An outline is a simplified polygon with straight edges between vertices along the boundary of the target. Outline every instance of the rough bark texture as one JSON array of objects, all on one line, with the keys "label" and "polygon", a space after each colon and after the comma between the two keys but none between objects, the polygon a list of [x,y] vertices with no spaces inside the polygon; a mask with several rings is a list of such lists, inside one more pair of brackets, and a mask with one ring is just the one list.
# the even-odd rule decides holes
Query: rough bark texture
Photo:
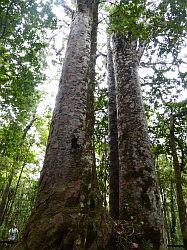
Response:
[{"label": "rough bark texture", "polygon": [[109,208],[110,214],[113,219],[118,219],[119,215],[119,167],[118,146],[118,141],[117,122],[117,118],[116,97],[116,92],[115,79],[113,62],[113,58],[112,51],[110,43],[110,37],[108,34],[107,47],[108,51],[107,58],[107,68],[108,76],[107,80],[108,84],[108,103],[109,121],[108,119],[109,127],[109,179]]},{"label": "rough bark texture", "polygon": [[147,244],[152,249],[159,249],[160,243],[161,222],[159,206],[159,198],[157,188],[154,164],[151,153],[147,127],[142,100],[141,91],[138,74],[138,66],[140,57],[142,53],[142,48],[138,48],[136,41],[131,41],[130,38],[124,38],[116,33],[113,37],[115,62],[115,67],[117,90],[118,133],[119,159],[120,174],[119,200],[119,216],[121,220],[124,220],[128,227],[132,229],[132,233],[131,237],[138,243],[140,249],[146,249]]},{"label": "rough bark texture", "polygon": [[94,128],[95,120],[94,103],[94,99],[95,83],[96,83],[95,79],[96,75],[95,68],[96,62],[97,42],[97,38],[98,18],[98,4],[93,5],[93,18],[91,36],[91,41],[90,58],[89,75],[89,79],[87,95],[87,117],[86,124],[87,124],[86,128],[88,140],[90,142],[90,146],[89,146],[91,153],[92,151],[93,159],[93,176],[95,184],[97,187],[96,167],[95,159],[94,140]]},{"label": "rough bark texture", "polygon": [[[177,203],[178,207],[180,224],[183,240],[185,250],[187,250],[187,215],[186,206],[183,195],[182,185],[182,181],[181,170],[178,158],[176,146],[174,129],[175,127],[175,117],[174,115],[170,117],[170,146],[173,159],[173,164],[175,176],[176,189],[177,199]],[[187,115],[187,112],[184,114]]]},{"label": "rough bark texture", "polygon": [[33,250],[37,249],[48,250],[65,249],[69,250],[74,249],[101,249],[105,241],[105,218],[102,213],[102,209],[101,204],[93,175],[93,153],[90,149],[90,136],[88,136],[88,124],[89,120],[87,107],[89,75],[90,58],[91,48],[91,36],[93,16],[93,9],[96,1],[87,1],[79,0],[77,3],[77,8],[71,28],[62,74],[50,131],[44,164],[40,179],[38,195],[35,208],[27,225],[24,235],[25,249]]}]

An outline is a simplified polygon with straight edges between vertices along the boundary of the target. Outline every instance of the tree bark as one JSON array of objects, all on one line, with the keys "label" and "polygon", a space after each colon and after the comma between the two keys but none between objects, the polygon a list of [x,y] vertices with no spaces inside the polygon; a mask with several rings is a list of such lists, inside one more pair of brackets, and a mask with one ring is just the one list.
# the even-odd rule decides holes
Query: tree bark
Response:
[{"label": "tree bark", "polygon": [[109,143],[109,208],[110,214],[113,219],[118,219],[119,217],[119,165],[118,146],[118,142],[117,121],[117,116],[116,99],[116,95],[115,76],[114,71],[113,58],[110,39],[110,37],[108,34],[107,44],[107,48],[108,52],[107,57],[107,68],[108,76],[107,80],[108,84],[108,113],[109,113],[108,117]]},{"label": "tree bark", "polygon": [[[178,157],[177,152],[175,138],[175,132],[174,134],[175,126],[175,119],[177,115],[172,115],[170,118],[170,147],[173,159],[173,164],[175,176],[176,190],[177,198],[177,202],[179,214],[179,218],[180,224],[183,240],[185,250],[187,250],[187,214],[185,201],[183,196],[182,183],[182,179],[180,166]],[[184,115],[187,115],[187,110],[185,113],[184,111]],[[182,114],[182,113],[180,114],[181,116]]]},{"label": "tree bark", "polygon": [[90,78],[91,35],[93,24],[93,11],[98,1],[90,0],[89,1],[77,0],[77,7],[71,27],[64,64],[54,111],[51,126],[43,169],[40,178],[38,194],[35,207],[25,229],[23,240],[25,244],[25,248],[31,250],[40,249],[45,250],[70,249],[102,249],[105,241],[107,226],[106,226],[99,195],[95,180],[93,168],[94,164],[93,159],[93,152],[89,146],[92,145],[90,133],[89,119],[90,112],[87,104],[90,97],[90,93],[88,93]]},{"label": "tree bark", "polygon": [[138,72],[139,61],[142,54],[143,48],[139,46],[136,40],[132,41],[130,35],[127,37],[118,34],[114,34],[113,39],[115,63],[115,69],[117,89],[117,102],[118,126],[119,167],[120,169],[119,178],[119,216],[121,220],[125,221],[128,227],[132,229],[134,239],[138,244],[140,249],[144,249],[146,245],[155,250],[160,248],[161,227],[162,227],[159,202],[159,197],[157,188],[155,168],[151,152],[147,126],[145,117]]},{"label": "tree bark", "polygon": [[171,238],[171,242],[174,246],[175,243],[176,233],[176,218],[175,207],[174,196],[175,194],[173,185],[173,181],[171,179],[170,184],[170,202],[171,218],[171,225],[170,232]]},{"label": "tree bark", "polygon": [[98,4],[93,5],[93,17],[91,35],[91,43],[90,56],[89,77],[88,87],[87,94],[87,114],[86,125],[87,123],[86,130],[87,136],[90,143],[89,147],[93,157],[92,177],[93,177],[95,185],[97,186],[96,167],[95,157],[94,138],[94,126],[95,122],[94,101],[94,95],[96,80],[95,78],[96,76],[95,68],[96,64],[97,41],[97,37],[98,19]]}]

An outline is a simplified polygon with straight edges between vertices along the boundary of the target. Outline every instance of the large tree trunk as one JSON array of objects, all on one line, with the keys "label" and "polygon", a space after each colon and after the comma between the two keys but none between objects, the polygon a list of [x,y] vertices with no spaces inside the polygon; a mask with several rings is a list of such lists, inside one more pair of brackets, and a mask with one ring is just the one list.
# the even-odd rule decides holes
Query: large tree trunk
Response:
[{"label": "large tree trunk", "polygon": [[90,130],[89,120],[90,112],[87,108],[88,99],[91,95],[88,92],[88,86],[90,73],[91,35],[93,25],[93,10],[98,1],[77,0],[77,8],[71,28],[61,79],[51,126],[43,169],[41,175],[35,208],[28,223],[24,235],[24,241],[27,249],[32,250],[38,249],[47,250],[65,249],[69,250],[74,249],[99,249],[104,244],[105,230],[101,231],[103,224],[103,217],[101,204],[93,172],[94,165],[93,158],[93,152],[90,148],[91,142],[91,137],[88,133]]},{"label": "large tree trunk", "polygon": [[131,228],[132,236],[139,246],[139,249],[144,249],[147,245],[154,250],[159,249],[161,232],[161,222],[159,204],[159,197],[157,189],[156,177],[153,158],[151,153],[147,127],[144,111],[138,74],[138,67],[143,49],[140,45],[139,48],[137,41],[132,41],[130,35],[129,38],[125,38],[117,34],[116,33],[113,37],[115,62],[115,67],[117,90],[118,133],[119,157],[120,178],[119,200],[119,216],[121,220],[125,221],[127,227]]},{"label": "large tree trunk", "polygon": [[[187,214],[185,201],[183,196],[182,183],[182,179],[180,166],[177,153],[175,138],[175,132],[174,134],[175,126],[175,119],[177,115],[172,115],[170,118],[170,147],[173,159],[173,164],[175,176],[176,190],[177,198],[177,202],[179,214],[179,218],[180,224],[183,240],[185,250],[187,250]],[[187,111],[185,112],[180,114],[181,116],[183,115],[187,115]]]},{"label": "large tree trunk", "polygon": [[118,141],[117,122],[117,118],[116,97],[115,74],[114,73],[113,58],[111,46],[110,41],[110,37],[108,34],[107,44],[107,48],[108,52],[107,57],[107,68],[108,76],[107,80],[108,84],[108,107],[109,117],[108,121],[109,139],[109,189],[109,209],[111,217],[115,219],[118,219],[119,215],[119,166],[118,145]]}]

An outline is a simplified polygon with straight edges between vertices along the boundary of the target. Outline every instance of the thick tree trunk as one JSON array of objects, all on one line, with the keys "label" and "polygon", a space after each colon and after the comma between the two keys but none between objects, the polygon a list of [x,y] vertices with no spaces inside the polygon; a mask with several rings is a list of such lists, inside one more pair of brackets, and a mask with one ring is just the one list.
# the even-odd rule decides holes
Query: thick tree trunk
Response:
[{"label": "thick tree trunk", "polygon": [[159,204],[159,197],[157,189],[156,177],[153,158],[151,153],[147,127],[144,111],[138,74],[138,66],[141,56],[143,47],[137,49],[138,45],[136,41],[133,41],[129,38],[124,38],[116,33],[113,37],[115,62],[115,67],[117,90],[118,133],[119,161],[120,174],[119,203],[119,216],[121,220],[124,220],[128,227],[132,229],[132,236],[139,246],[139,249],[144,249],[147,245],[154,250],[159,249],[161,232],[161,222]]},{"label": "thick tree trunk", "polygon": [[43,169],[41,175],[35,208],[27,225],[24,235],[25,248],[31,250],[40,249],[45,250],[68,249],[101,249],[105,241],[105,233],[104,226],[107,231],[105,223],[100,200],[93,172],[93,152],[90,147],[91,143],[91,137],[88,133],[90,130],[89,120],[90,111],[87,107],[88,101],[91,95],[88,92],[88,86],[90,73],[91,35],[93,25],[93,11],[97,1],[87,1],[79,0],[77,3],[77,8],[71,28],[61,79],[51,126]]},{"label": "thick tree trunk", "polygon": [[109,126],[108,124],[109,136],[109,208],[110,214],[113,219],[118,219],[119,215],[119,166],[118,145],[118,141],[117,122],[117,118],[116,97],[116,92],[115,79],[113,62],[113,58],[112,51],[110,43],[110,37],[108,34],[107,45],[108,52],[107,57],[107,65],[108,79],[107,77],[108,85],[108,99],[109,97],[108,103],[109,121],[108,119]]},{"label": "thick tree trunk", "polygon": [[[174,134],[175,126],[175,115],[172,115],[170,118],[170,147],[173,159],[173,165],[174,169],[176,186],[177,202],[179,214],[179,218],[180,224],[183,240],[185,250],[187,250],[187,215],[186,206],[183,195],[182,186],[182,179],[180,166],[177,153],[175,138],[175,132]],[[187,113],[186,111],[185,116]]]}]

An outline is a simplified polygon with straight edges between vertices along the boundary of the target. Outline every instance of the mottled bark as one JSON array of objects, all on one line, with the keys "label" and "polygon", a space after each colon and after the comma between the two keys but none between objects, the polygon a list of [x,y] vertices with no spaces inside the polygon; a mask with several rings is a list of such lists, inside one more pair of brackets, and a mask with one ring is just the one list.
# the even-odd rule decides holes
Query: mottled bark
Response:
[{"label": "mottled bark", "polygon": [[112,51],[110,43],[110,37],[108,34],[107,45],[107,51],[108,49],[107,58],[107,69],[108,75],[107,79],[108,85],[108,110],[109,116],[108,115],[109,144],[109,208],[110,214],[113,219],[118,219],[119,215],[119,167],[118,146],[118,141],[117,122],[117,118],[116,97],[115,74],[114,73],[113,58]]},{"label": "mottled bark", "polygon": [[93,5],[93,17],[91,35],[91,42],[90,57],[89,76],[89,80],[87,94],[87,114],[86,125],[87,123],[86,129],[88,141],[90,142],[90,146],[89,147],[93,157],[93,171],[92,169],[93,174],[92,176],[94,180],[95,185],[97,186],[96,169],[95,155],[94,144],[94,126],[95,122],[94,101],[94,95],[96,80],[95,81],[96,74],[95,70],[96,62],[97,42],[97,38],[98,18],[98,4]]},{"label": "mottled bark", "polygon": [[93,175],[93,156],[91,137],[88,132],[90,129],[90,108],[87,109],[88,101],[90,97],[89,91],[90,75],[91,36],[93,24],[93,12],[97,4],[96,0],[88,1],[78,0],[77,7],[71,27],[64,64],[54,111],[51,126],[43,169],[41,175],[35,208],[28,223],[24,233],[24,237],[25,248],[31,250],[40,249],[45,250],[68,249],[101,249],[105,241],[105,231],[103,225],[106,227],[98,192]]},{"label": "mottled bark", "polygon": [[117,90],[117,102],[118,124],[118,135],[120,179],[119,190],[119,217],[127,223],[129,228],[133,228],[133,232],[132,236],[139,246],[139,249],[144,249],[146,244],[153,249],[159,249],[161,232],[161,222],[159,204],[159,195],[158,195],[155,172],[154,163],[151,153],[147,127],[141,93],[138,71],[139,60],[141,57],[143,47],[138,47],[137,41],[131,41],[131,38],[124,38],[116,33],[113,37],[115,63],[115,67]]},{"label": "mottled bark", "polygon": [[[170,118],[170,147],[173,159],[173,164],[175,176],[176,190],[177,198],[177,202],[179,214],[179,218],[180,224],[183,240],[185,250],[187,250],[187,208],[184,199],[182,187],[182,181],[181,170],[179,161],[177,153],[175,138],[175,131],[174,133],[175,127],[175,121],[176,115],[172,115]],[[184,112],[185,115],[187,115],[187,112]]]}]

